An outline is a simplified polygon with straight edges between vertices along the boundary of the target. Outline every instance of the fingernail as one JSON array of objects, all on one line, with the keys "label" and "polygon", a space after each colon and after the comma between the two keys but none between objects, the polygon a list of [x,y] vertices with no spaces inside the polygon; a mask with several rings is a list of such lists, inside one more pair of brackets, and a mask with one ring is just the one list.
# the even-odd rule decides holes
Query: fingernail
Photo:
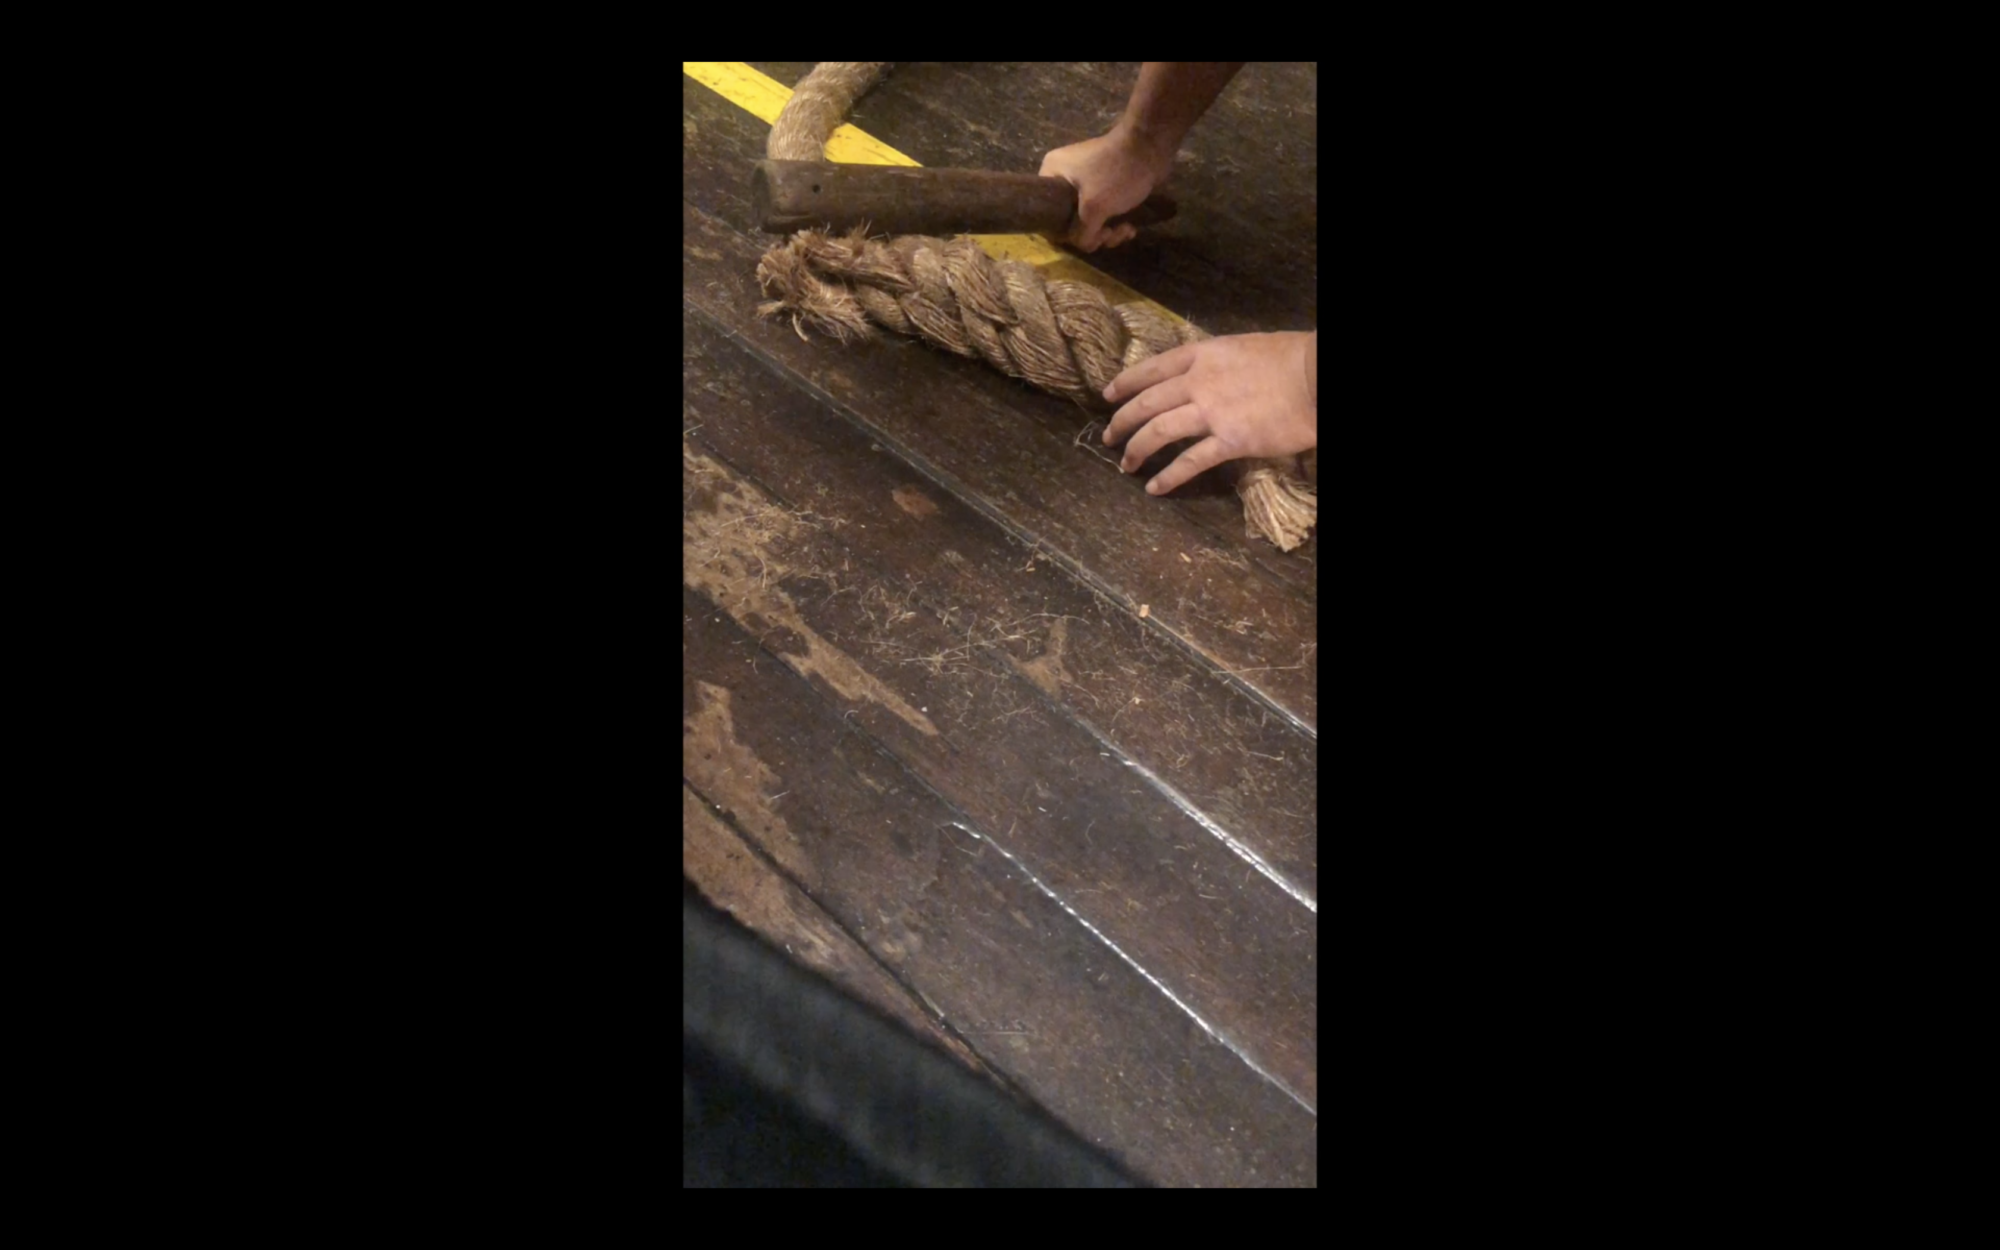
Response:
[{"label": "fingernail", "polygon": [[1149,494],[1158,495],[1161,491],[1161,483],[1156,479],[1148,483],[1146,489]]},{"label": "fingernail", "polygon": [[1104,389],[1103,394],[1104,398],[1108,401],[1112,399],[1117,385],[1114,383],[1109,385]]}]

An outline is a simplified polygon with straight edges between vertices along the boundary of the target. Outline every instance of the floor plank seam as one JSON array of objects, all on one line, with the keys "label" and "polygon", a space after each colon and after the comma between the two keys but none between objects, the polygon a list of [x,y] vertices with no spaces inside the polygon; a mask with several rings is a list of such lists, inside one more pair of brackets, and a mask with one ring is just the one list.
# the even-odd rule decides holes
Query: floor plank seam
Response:
[{"label": "floor plank seam", "polygon": [[1044,703],[1089,735],[1109,752],[1120,764],[1135,771],[1160,795],[1246,864],[1316,916],[1316,899],[1273,867],[1255,850],[1232,835],[1187,796],[1095,727],[1091,722],[1050,699],[1046,692],[1037,690]]},{"label": "floor plank seam", "polygon": [[[735,814],[714,803],[697,782],[683,773],[683,783],[739,841],[763,869],[795,889],[816,907],[829,924],[868,958],[871,964],[905,995],[908,1004],[978,1059],[980,1072],[1014,1096],[1034,1106],[1040,1106],[980,1052],[973,1042],[931,1006],[926,998],[893,968],[883,962],[862,936],[850,930],[838,915],[818,900],[759,844],[736,820]],[[948,809],[959,815],[956,808]]]},{"label": "floor plank seam", "polygon": [[1286,1083],[1254,1060],[1233,1039],[1211,1024],[1141,964],[1077,911],[1028,867],[991,837],[967,825],[953,823],[960,831],[989,845],[1019,871],[1038,890],[1154,988],[1217,1043],[1225,1048],[1259,1077],[1289,1097],[1316,1120],[1316,1109]]}]

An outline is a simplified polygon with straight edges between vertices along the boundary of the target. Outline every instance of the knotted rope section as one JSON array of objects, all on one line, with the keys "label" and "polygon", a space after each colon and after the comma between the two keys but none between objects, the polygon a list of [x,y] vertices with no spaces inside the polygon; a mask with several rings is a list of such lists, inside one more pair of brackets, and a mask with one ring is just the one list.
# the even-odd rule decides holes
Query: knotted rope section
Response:
[{"label": "knotted rope section", "polygon": [[[869,239],[864,228],[845,236],[803,230],[762,257],[757,273],[769,301],[759,307],[760,316],[789,315],[802,338],[808,325],[843,343],[867,336],[875,325],[987,364],[1044,390],[1069,397],[1090,410],[1107,411],[1102,392],[1119,373],[1150,356],[1212,336],[1139,303],[1112,304],[1091,285],[1046,278],[1024,261],[996,262],[967,236],[948,241],[921,236]],[[826,140],[887,63],[822,63],[800,83],[773,128],[766,155],[771,159],[819,160]],[[1249,532],[1289,552],[1305,540],[1316,517],[1316,495],[1296,459],[1231,461]]]}]

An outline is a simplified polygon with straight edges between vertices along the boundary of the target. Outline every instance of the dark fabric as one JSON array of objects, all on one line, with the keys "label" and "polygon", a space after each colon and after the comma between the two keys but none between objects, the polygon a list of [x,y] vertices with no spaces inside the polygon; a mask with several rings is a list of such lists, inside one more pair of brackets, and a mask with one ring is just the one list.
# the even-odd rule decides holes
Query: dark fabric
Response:
[{"label": "dark fabric", "polygon": [[990,1084],[898,1025],[796,964],[704,901],[684,883],[683,947],[684,1109],[684,1186],[1137,1187],[1116,1165],[1044,1114]]}]

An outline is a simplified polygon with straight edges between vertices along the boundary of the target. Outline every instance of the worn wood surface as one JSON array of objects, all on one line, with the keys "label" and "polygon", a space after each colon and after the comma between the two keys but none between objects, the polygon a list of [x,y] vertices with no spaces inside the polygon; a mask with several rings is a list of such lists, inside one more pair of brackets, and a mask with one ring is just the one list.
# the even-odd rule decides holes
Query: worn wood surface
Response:
[{"label": "worn wood surface", "polygon": [[[849,704],[850,720],[922,773],[932,788],[994,837],[1089,920],[1310,1105],[1316,1096],[1311,1019],[1302,1013],[1314,992],[1314,929],[1295,899],[1209,832],[1201,817],[1145,781],[1107,738],[1048,706],[1059,655],[1032,671],[1008,649],[1020,642],[1048,645],[1070,621],[1038,612],[986,619],[953,600],[951,572],[918,579],[893,579],[869,557],[882,535],[845,538],[845,499],[783,499],[700,451],[697,433],[686,455],[683,578],[780,656]],[[1148,713],[1140,694],[1102,715],[1106,724]],[[922,490],[904,486],[903,502],[917,511],[939,505]],[[934,608],[916,597],[926,583],[942,606]]]},{"label": "worn wood surface", "polygon": [[[686,871],[761,931],[1160,1182],[1195,1186],[1317,1183],[1317,539],[1290,557],[1244,536],[1237,500],[1218,485],[1154,500],[1085,437],[1086,414],[971,362],[889,339],[843,348],[756,318],[755,261],[771,239],[756,232],[748,181],[768,128],[707,89],[684,79],[683,336],[684,819]],[[901,66],[856,108],[854,122],[925,163],[1034,171],[1040,149],[1101,130],[1132,81],[1120,66]],[[1312,287],[1240,237],[1289,219],[1311,240],[1311,168],[1274,172],[1305,204],[1287,211],[1283,185],[1254,194],[1203,168],[1187,161],[1172,190],[1244,276],[1210,313],[1169,303],[1211,329],[1274,309],[1311,325]],[[1199,128],[1312,150],[1310,68],[1250,66]],[[1118,276],[1151,297],[1179,281],[1138,251]],[[788,84],[810,66],[760,66]],[[1152,242],[1161,255],[1190,243],[1176,236]]]},{"label": "worn wood surface", "polygon": [[1316,1179],[1316,1121],[1077,921],[991,840],[855,722],[697,590],[684,592],[683,659],[693,679],[684,688],[684,767],[692,789],[759,845],[899,979],[919,988],[941,1019],[1017,1087],[1144,1177],[1170,1185],[1310,1184]]},{"label": "worn wood surface", "polygon": [[[683,783],[683,874],[711,901],[812,968],[954,1056],[971,1069],[997,1078],[954,1030],[926,1010],[918,994],[895,980],[877,959],[748,840],[726,824],[716,809]],[[718,738],[733,743],[733,736],[704,734],[720,724],[696,720],[687,726],[688,732],[702,735],[689,745],[705,749]]]}]

